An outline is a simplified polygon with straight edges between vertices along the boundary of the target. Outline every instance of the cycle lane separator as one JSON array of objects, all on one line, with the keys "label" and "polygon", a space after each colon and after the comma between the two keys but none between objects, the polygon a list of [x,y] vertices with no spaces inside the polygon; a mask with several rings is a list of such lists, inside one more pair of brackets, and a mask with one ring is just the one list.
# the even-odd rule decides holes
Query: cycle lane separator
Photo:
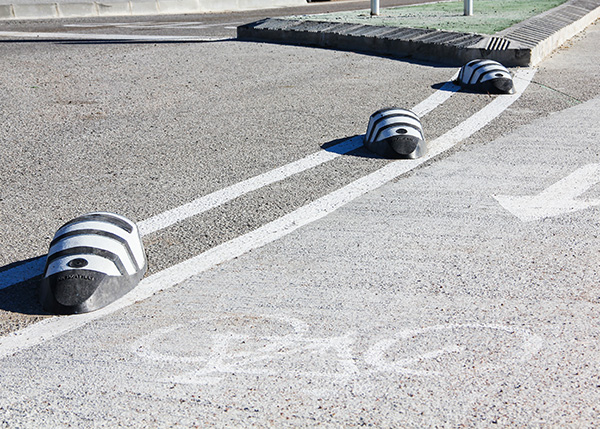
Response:
[{"label": "cycle lane separator", "polygon": [[272,242],[324,217],[359,197],[410,171],[440,154],[448,150],[486,125],[498,116],[520,97],[531,81],[535,73],[535,69],[520,69],[515,76],[516,93],[508,96],[499,96],[481,110],[430,143],[430,149],[427,155],[419,159],[395,161],[376,171],[355,181],[296,210],[243,235],[212,248],[196,256],[143,279],[136,288],[122,298],[105,307],[94,312],[77,315],[48,318],[0,338],[0,359],[40,344],[75,330],[94,320],[101,318],[152,296],[158,292],[166,290],[194,276]]}]

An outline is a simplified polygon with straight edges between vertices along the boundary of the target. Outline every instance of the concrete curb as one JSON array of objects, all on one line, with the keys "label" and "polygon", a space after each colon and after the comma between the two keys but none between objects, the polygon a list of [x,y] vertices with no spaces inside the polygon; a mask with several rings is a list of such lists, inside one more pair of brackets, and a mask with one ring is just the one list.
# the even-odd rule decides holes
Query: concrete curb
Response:
[{"label": "concrete curb", "polygon": [[262,9],[305,5],[308,0],[277,0],[273,1],[265,0],[152,0],[132,1],[105,1],[62,3],[32,4],[14,4],[0,5],[0,20],[16,20],[39,19],[97,17],[151,15],[186,14],[210,13]]},{"label": "concrete curb", "polygon": [[570,0],[556,8],[522,22],[492,36],[487,36],[471,33],[461,33],[436,30],[374,26],[355,24],[302,20],[274,19],[270,18],[238,27],[236,36],[241,40],[271,42],[327,48],[401,57],[410,56],[417,59],[439,62],[454,65],[462,65],[473,59],[484,58],[493,59],[507,66],[535,66],[549,54],[600,17],[600,0]]}]

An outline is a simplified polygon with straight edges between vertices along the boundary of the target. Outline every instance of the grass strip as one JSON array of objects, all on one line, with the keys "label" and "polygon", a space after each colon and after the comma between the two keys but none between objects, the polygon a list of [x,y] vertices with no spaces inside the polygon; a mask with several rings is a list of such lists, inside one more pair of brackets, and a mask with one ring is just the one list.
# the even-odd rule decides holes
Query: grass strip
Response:
[{"label": "grass strip", "polygon": [[419,5],[389,8],[381,9],[379,16],[370,16],[370,10],[351,11],[291,17],[289,18],[320,21],[343,22],[370,25],[432,29],[492,35],[511,26],[562,4],[567,0],[473,0],[474,15],[470,16],[464,16],[464,1],[446,1]]}]

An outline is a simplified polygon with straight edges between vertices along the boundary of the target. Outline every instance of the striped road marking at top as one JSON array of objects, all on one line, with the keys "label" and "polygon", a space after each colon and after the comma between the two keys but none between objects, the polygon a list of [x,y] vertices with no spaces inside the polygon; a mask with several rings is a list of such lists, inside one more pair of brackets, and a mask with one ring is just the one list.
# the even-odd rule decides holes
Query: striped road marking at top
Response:
[{"label": "striped road marking at top", "polygon": [[514,77],[516,93],[509,96],[500,96],[457,126],[431,142],[427,156],[413,160],[401,160],[395,161],[347,185],[255,230],[228,241],[194,257],[150,276],[141,281],[133,291],[108,306],[94,312],[70,316],[48,318],[0,338],[0,359],[43,343],[79,328],[94,320],[101,318],[174,286],[194,276],[283,237],[307,225],[324,217],[355,199],[412,170],[422,164],[447,151],[485,126],[505,110],[520,97],[531,81],[535,73],[534,69],[520,69]]},{"label": "striped road marking at top", "polygon": [[[206,195],[197,198],[190,202],[154,216],[138,223],[140,234],[144,236],[166,228],[191,217],[202,213],[251,192],[322,164],[358,148],[363,145],[363,136],[357,136],[321,151],[309,155],[301,159]],[[45,256],[41,256],[0,273],[0,290],[28,280],[41,274],[44,268]],[[456,75],[439,89],[412,109],[418,116],[424,116],[451,97],[460,87],[452,83]]]}]

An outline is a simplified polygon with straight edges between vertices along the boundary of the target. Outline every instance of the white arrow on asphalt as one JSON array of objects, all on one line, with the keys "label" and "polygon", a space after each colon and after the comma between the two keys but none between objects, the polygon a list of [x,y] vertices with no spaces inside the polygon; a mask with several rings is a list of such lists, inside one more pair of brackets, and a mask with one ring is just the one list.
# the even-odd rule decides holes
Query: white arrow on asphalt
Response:
[{"label": "white arrow on asphalt", "polygon": [[499,195],[494,197],[503,207],[524,222],[537,220],[548,217],[552,217],[581,210],[600,205],[600,199],[578,199],[582,194],[600,182],[600,163],[585,165],[546,189],[536,196],[511,196]]}]

